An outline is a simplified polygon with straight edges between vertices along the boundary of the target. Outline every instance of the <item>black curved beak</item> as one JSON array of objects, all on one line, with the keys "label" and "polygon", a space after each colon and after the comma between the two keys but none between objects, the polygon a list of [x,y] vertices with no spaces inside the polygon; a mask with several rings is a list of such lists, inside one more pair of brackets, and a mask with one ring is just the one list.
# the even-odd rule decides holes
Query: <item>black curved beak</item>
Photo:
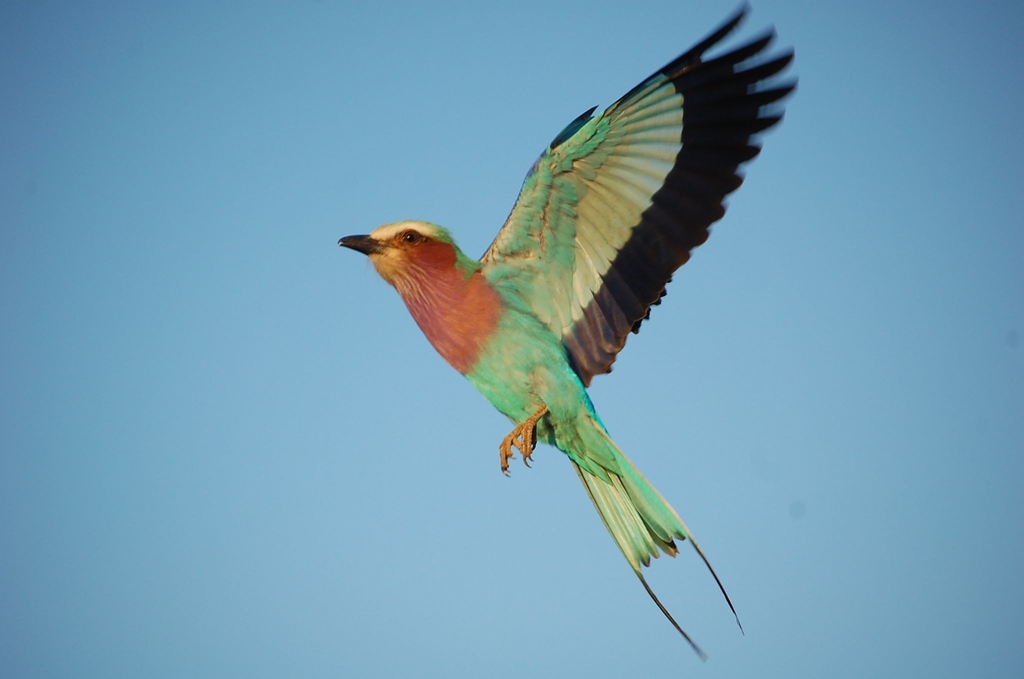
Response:
[{"label": "black curved beak", "polygon": [[384,249],[382,243],[367,235],[353,235],[341,238],[338,242],[338,245],[355,250],[367,255],[381,253]]}]

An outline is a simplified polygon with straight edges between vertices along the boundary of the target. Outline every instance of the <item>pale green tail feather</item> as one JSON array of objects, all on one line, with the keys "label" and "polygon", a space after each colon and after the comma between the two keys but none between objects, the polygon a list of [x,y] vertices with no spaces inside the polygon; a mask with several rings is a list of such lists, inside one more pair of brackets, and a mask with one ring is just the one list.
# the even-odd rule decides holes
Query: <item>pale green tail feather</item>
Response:
[{"label": "pale green tail feather", "polygon": [[658,558],[659,550],[674,557],[678,551],[673,539],[688,539],[712,575],[742,630],[742,626],[727,592],[707,558],[678,514],[617,447],[601,426],[596,426],[581,437],[586,442],[587,454],[578,456],[589,462],[597,462],[605,473],[599,476],[587,470],[573,460],[574,468],[606,527],[652,599],[667,618],[703,659],[705,655],[673,618],[650,589],[641,572],[641,565],[648,566],[651,557]]},{"label": "pale green tail feather", "polygon": [[[621,466],[624,472],[623,481],[630,499],[637,505],[640,515],[653,530],[659,530],[648,517],[664,519],[662,531],[666,527],[673,526],[672,535],[681,539],[687,539],[702,560],[713,577],[735,618],[738,626],[743,631],[738,615],[724,586],[702,549],[686,525],[672,507],[636,468],[622,452],[618,451]],[[673,542],[670,550],[664,550],[672,556],[678,552]]]},{"label": "pale green tail feather", "polygon": [[574,460],[573,466],[604,523],[627,559],[648,594],[664,615],[689,644],[702,660],[706,660],[707,656],[678,623],[657,597],[644,578],[640,569],[640,562],[648,566],[650,556],[658,557],[658,547],[673,556],[678,552],[673,544],[663,542],[650,532],[631,501],[619,477],[613,473],[607,474],[612,482],[607,482],[595,475],[583,470]]},{"label": "pale green tail feather", "polygon": [[611,472],[608,482],[585,471],[574,463],[574,467],[606,526],[634,570],[639,572],[641,564],[649,565],[650,557],[659,557],[659,548],[667,553],[674,555],[678,551],[670,540],[666,541],[650,530],[647,523],[640,514],[635,504],[631,501],[620,477]]}]

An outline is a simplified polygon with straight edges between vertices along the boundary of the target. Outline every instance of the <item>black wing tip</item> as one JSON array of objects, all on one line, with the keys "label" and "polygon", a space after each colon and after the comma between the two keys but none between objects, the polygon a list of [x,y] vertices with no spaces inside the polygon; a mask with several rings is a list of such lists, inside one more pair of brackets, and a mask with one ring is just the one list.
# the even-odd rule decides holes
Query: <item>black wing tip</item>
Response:
[{"label": "black wing tip", "polygon": [[751,9],[749,2],[745,2],[717,28],[664,68],[661,72],[667,74],[671,71],[692,61],[699,60],[704,53],[723,40],[741,24]]},{"label": "black wing tip", "polygon": [[746,18],[752,10],[749,1],[745,0],[740,6],[703,40],[694,47],[692,51],[696,51],[701,47],[700,52],[704,51],[722,40],[736,29]]}]

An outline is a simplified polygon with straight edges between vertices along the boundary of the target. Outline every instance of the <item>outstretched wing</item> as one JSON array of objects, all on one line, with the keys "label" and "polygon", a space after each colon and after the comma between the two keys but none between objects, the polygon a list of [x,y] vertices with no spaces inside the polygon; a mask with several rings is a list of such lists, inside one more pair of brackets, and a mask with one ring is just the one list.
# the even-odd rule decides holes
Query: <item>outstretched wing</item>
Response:
[{"label": "outstretched wing", "polygon": [[738,166],[756,156],[761,149],[752,137],[781,121],[781,107],[767,108],[791,92],[795,84],[770,81],[792,61],[791,49],[766,59],[765,52],[774,35],[773,30],[726,54],[704,61],[702,56],[737,26],[746,13],[746,6],[704,40],[641,83],[596,118],[588,110],[559,134],[532,168],[507,221],[482,259],[484,275],[500,290],[507,301],[532,311],[561,337],[573,366],[585,386],[596,374],[609,372],[630,331],[635,332],[660,300],[674,271],[688,261],[690,250],[707,240],[710,225],[725,215],[724,198],[743,183]]}]

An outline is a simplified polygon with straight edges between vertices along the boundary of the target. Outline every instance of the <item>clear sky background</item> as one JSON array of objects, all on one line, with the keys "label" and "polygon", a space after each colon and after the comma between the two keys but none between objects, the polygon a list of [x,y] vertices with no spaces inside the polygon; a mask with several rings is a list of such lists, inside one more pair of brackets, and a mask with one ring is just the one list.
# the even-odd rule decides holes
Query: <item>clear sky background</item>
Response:
[{"label": "clear sky background", "polygon": [[713,582],[691,550],[656,562],[647,577],[662,599],[711,657],[703,665],[654,607],[609,538],[561,452],[543,446],[531,471],[516,462],[510,480],[499,473],[497,447],[510,425],[428,346],[397,297],[357,253],[337,248],[337,238],[407,217],[450,226],[467,252],[479,255],[502,223],[533,160],[564,125],[593,104],[607,105],[718,24],[736,2],[313,3],[2,3],[0,23],[0,675],[6,677],[840,677],[1007,677],[1024,675],[1024,224],[1024,3],[757,1],[743,37],[774,22],[782,45],[796,46],[799,89],[714,234],[677,276],[665,301],[591,393],[616,441],[688,521],[728,588],[747,631],[741,636]]}]

